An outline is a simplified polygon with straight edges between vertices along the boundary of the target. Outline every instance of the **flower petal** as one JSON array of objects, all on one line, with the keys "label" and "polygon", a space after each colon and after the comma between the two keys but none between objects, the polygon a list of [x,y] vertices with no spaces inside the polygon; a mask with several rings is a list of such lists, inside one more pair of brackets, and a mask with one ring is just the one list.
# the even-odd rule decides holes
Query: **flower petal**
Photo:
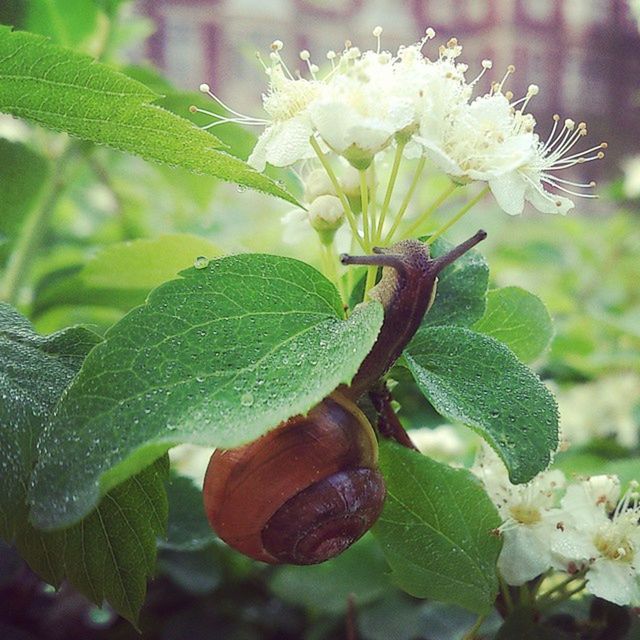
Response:
[{"label": "flower petal", "polygon": [[622,606],[637,602],[640,597],[640,589],[636,572],[631,564],[605,558],[601,558],[594,563],[587,573],[587,590],[594,595]]},{"label": "flower petal", "polygon": [[498,204],[502,210],[511,215],[518,215],[523,212],[525,199],[526,183],[517,171],[513,171],[489,180],[490,188]]},{"label": "flower petal", "polygon": [[520,526],[514,527],[503,532],[504,542],[498,561],[498,568],[505,581],[511,585],[521,585],[545,572],[553,564],[550,552],[547,528]]}]

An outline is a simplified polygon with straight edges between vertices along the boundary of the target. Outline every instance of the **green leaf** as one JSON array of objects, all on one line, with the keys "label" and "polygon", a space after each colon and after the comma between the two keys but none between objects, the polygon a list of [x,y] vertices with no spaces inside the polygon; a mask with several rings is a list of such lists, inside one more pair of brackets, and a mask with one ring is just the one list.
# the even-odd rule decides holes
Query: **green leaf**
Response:
[{"label": "green leaf", "polygon": [[6,27],[0,27],[0,111],[30,120],[49,128],[66,132],[77,137],[138,155],[148,160],[186,168],[196,173],[207,174],[266,192],[297,204],[296,199],[267,177],[254,171],[245,163],[219,150],[223,144],[212,135],[196,127],[191,122],[150,103],[159,97],[144,85],[84,55],[52,44],[42,37],[23,32],[12,32]]},{"label": "green leaf", "polygon": [[11,543],[26,520],[26,496],[29,480],[38,455],[36,446],[45,423],[64,390],[80,368],[86,354],[101,339],[87,329],[75,327],[44,337],[35,333],[28,321],[6,303],[0,303],[0,447],[2,454],[0,465],[0,477],[2,481],[2,490],[0,494],[0,536]]},{"label": "green leaf", "polygon": [[191,479],[172,473],[167,484],[167,492],[169,504],[169,516],[166,540],[161,540],[160,544],[162,548],[179,551],[185,551],[200,550],[212,543],[217,537],[210,526],[204,512],[202,491],[195,485]]},{"label": "green leaf", "polygon": [[500,549],[500,540],[491,532],[501,524],[497,511],[480,485],[471,473],[463,469],[454,469],[392,442],[383,441],[380,448],[380,467],[385,478],[387,496],[383,512],[373,531],[393,572],[392,577],[399,586],[413,596],[455,604],[480,614],[489,612],[499,589],[495,567]]},{"label": "green leaf", "polygon": [[534,373],[519,361],[507,347],[493,339],[461,327],[431,327],[419,330],[405,352],[405,361],[421,390],[437,411],[447,418],[459,421],[477,430],[500,455],[508,468],[511,480],[515,483],[526,482],[548,466],[551,456],[558,446],[558,412],[553,396]]},{"label": "green leaf", "polygon": [[[346,322],[339,294],[329,280],[304,262],[275,256],[251,254],[212,260],[206,268],[185,270],[180,279],[169,282],[152,291],[145,306],[134,309],[106,333],[106,341],[93,350],[62,402],[41,445],[43,453],[34,479],[32,519],[43,529],[73,524],[97,503],[100,494],[137,471],[176,443],[187,442],[209,446],[233,447],[254,439],[292,415],[306,412],[340,384],[350,382],[375,341],[382,322],[383,310],[377,302],[359,306]],[[83,464],[69,468],[63,461],[82,457]]]},{"label": "green leaf", "polygon": [[306,567],[286,566],[276,569],[269,583],[274,594],[286,601],[303,606],[312,610],[335,614],[342,614],[347,607],[347,600],[350,595],[354,595],[358,607],[363,606],[380,598],[391,586],[385,572],[387,567],[379,547],[371,536],[367,535],[346,551],[330,561],[320,564]]},{"label": "green leaf", "polygon": [[[165,459],[111,490],[88,516],[74,527],[53,533],[36,530],[27,521],[26,495],[30,477],[38,455],[37,443],[55,405],[66,387],[80,368],[86,354],[101,338],[85,329],[76,327],[43,337],[33,332],[30,323],[8,305],[0,302],[0,442],[3,458],[0,468],[3,490],[0,494],[0,535],[10,542],[14,542],[20,553],[33,569],[49,582],[57,586],[66,579],[99,606],[105,598],[123,616],[134,622],[144,598],[146,579],[154,570],[157,538],[166,529],[167,511],[164,480],[167,465]],[[82,465],[82,457],[63,461],[66,466]]]},{"label": "green leaf", "polygon": [[49,170],[49,163],[42,157],[21,143],[14,143],[0,137],[0,262],[5,260],[11,247],[11,239],[16,237],[26,216],[37,200],[41,192],[42,186],[46,183]]},{"label": "green leaf", "polygon": [[55,306],[64,304],[105,306],[127,310],[143,303],[151,289],[177,276],[180,271],[192,265],[197,257],[213,258],[221,253],[217,246],[204,238],[188,234],[169,234],[150,239],[141,239],[109,245],[88,261],[80,270],[72,271],[69,276],[54,280],[51,284],[38,291],[33,311],[36,316]]},{"label": "green leaf", "polygon": [[79,44],[93,32],[96,27],[98,15],[98,9],[94,0],[30,0],[25,26],[27,30],[49,37],[54,42],[69,47],[73,47]]},{"label": "green leaf", "polygon": [[156,538],[166,530],[168,508],[164,482],[168,469],[168,461],[166,456],[105,495],[95,510],[77,524],[61,531],[45,532],[27,526],[17,541],[17,549],[35,571],[52,584],[58,586],[66,579],[78,590],[99,606],[106,600],[121,615],[135,624],[145,597],[147,578],[154,574],[156,559]]},{"label": "green leaf", "polygon": [[487,301],[487,308],[485,314],[474,326],[474,330],[492,337],[506,344],[515,354],[518,358],[525,362],[530,362],[536,359],[548,346],[553,336],[553,326],[551,318],[545,306],[539,298],[527,291],[518,287],[506,287],[489,291]]},{"label": "green leaf", "polygon": [[[485,314],[489,269],[486,261],[480,252],[473,250],[468,252],[442,271],[439,275],[434,302],[423,321],[423,326],[446,325],[455,325],[470,326]],[[440,238],[432,244],[431,253],[434,258],[446,253],[453,248],[452,244]]]}]

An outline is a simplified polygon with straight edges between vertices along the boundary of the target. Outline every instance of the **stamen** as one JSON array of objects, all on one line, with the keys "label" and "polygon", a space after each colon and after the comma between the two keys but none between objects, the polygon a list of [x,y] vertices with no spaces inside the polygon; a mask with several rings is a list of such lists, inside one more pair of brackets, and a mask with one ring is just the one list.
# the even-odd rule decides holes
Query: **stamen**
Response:
[{"label": "stamen", "polygon": [[[268,124],[265,120],[244,115],[234,110],[228,106],[218,97],[212,92],[209,85],[205,83],[202,83],[199,88],[201,92],[209,96],[223,108],[230,113],[239,118],[239,122],[246,122],[247,124],[260,122],[263,124]],[[210,115],[218,115],[216,114],[207,114]],[[203,113],[207,113],[206,111],[202,111]]]},{"label": "stamen", "polygon": [[381,35],[384,29],[380,26],[376,26],[373,30],[373,35],[377,40],[377,51],[376,49],[377,54],[379,54],[381,49]]},{"label": "stamen", "polygon": [[281,40],[274,40],[271,45],[271,49],[270,58],[272,60],[273,66],[281,66],[282,68],[291,80],[295,80],[293,74],[291,73],[279,52],[283,49],[284,45]]},{"label": "stamen", "polygon": [[308,68],[311,75],[314,80],[316,80],[316,72],[318,71],[318,67],[310,62],[310,54],[308,50],[302,50],[299,54],[300,59],[306,62]]},{"label": "stamen", "polygon": [[511,64],[508,66],[505,74],[501,81],[498,83],[498,87],[497,91],[502,93],[502,89],[505,83],[509,76],[515,73],[515,66]]},{"label": "stamen", "polygon": [[475,86],[479,81],[483,77],[487,71],[491,69],[493,65],[492,61],[488,59],[483,59],[481,65],[482,63],[482,70],[479,74],[470,84],[470,86]]}]

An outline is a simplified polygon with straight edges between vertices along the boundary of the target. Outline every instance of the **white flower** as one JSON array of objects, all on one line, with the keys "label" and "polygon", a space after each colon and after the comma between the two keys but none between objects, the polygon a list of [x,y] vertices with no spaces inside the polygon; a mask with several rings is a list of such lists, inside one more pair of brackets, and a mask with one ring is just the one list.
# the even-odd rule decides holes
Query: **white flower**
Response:
[{"label": "white flower", "polygon": [[215,449],[191,444],[182,444],[170,449],[169,454],[172,468],[180,474],[190,478],[198,486],[202,486],[209,461]]},{"label": "white flower", "polygon": [[503,519],[503,524],[498,528],[503,538],[503,545],[498,562],[498,568],[505,581],[511,585],[521,585],[547,571],[552,565],[551,540],[563,518],[561,510],[555,507],[557,493],[564,485],[565,480],[563,474],[557,470],[543,472],[526,485],[514,485],[509,481],[506,469],[494,452],[483,446],[472,470],[480,479]]},{"label": "white flower", "polygon": [[322,243],[327,245],[331,244],[337,231],[342,225],[344,221],[344,209],[339,198],[332,195],[319,195],[311,204],[308,211],[308,215],[309,221],[313,229],[317,232]]},{"label": "white flower", "polygon": [[313,130],[307,109],[319,92],[320,86],[315,80],[293,79],[286,76],[285,67],[277,62],[268,70],[270,79],[269,92],[263,96],[263,107],[271,118],[269,125],[260,136],[248,160],[249,164],[257,170],[262,171],[267,163],[282,167],[291,165],[300,160],[314,156],[314,152],[309,143]]},{"label": "white flower", "polygon": [[409,433],[411,439],[421,453],[440,460],[449,460],[457,458],[465,452],[466,448],[465,443],[460,436],[457,430],[451,425],[444,424],[433,428],[426,427],[417,429],[412,429]]},{"label": "white flower", "polygon": [[327,81],[320,95],[310,106],[309,111],[314,128],[326,144],[335,152],[345,157],[357,168],[366,168],[375,154],[390,144],[395,134],[411,124],[414,119],[414,107],[410,99],[393,91],[393,63],[390,54],[369,51],[360,57],[358,49],[352,48],[346,51],[339,65]]},{"label": "white flower", "polygon": [[533,136],[520,119],[515,118],[511,105],[504,95],[499,94],[480,97],[457,111],[439,145],[434,145],[421,138],[428,150],[428,155],[452,177],[470,180],[489,181],[521,166],[531,158],[533,151]]},{"label": "white flower", "polygon": [[587,590],[592,594],[620,605],[640,604],[640,507],[637,494],[630,488],[616,508],[613,515],[609,517],[605,500],[594,491],[592,480],[569,487],[561,503],[565,513],[563,534],[553,539],[552,546],[556,567],[562,569],[569,567],[586,569]]},{"label": "white flower", "polygon": [[[419,155],[421,146],[436,150],[441,145],[447,130],[461,109],[467,105],[472,92],[473,84],[466,84],[464,75],[468,65],[455,63],[455,59],[462,50],[453,38],[447,46],[440,49],[440,57],[434,62],[423,58],[416,46],[406,48],[400,55],[401,60],[396,73],[398,87],[414,87],[416,94],[416,108],[418,131],[414,143],[405,150],[405,155],[412,157]],[[490,68],[490,62],[484,61],[483,68]]]},{"label": "white flower", "polygon": [[304,191],[304,200],[307,202],[311,202],[318,197],[322,195],[336,195],[335,188],[328,175],[327,172],[322,169],[314,169],[303,179]]},{"label": "white flower", "polygon": [[202,84],[202,89],[234,116],[226,117],[206,112],[217,120],[205,128],[232,121],[249,125],[266,125],[248,161],[255,168],[262,171],[268,163],[278,166],[288,166],[328,150],[340,156],[360,171],[366,170],[379,152],[398,144],[407,158],[429,157],[457,183],[480,181],[487,183],[501,208],[511,215],[522,213],[526,200],[542,212],[565,213],[575,205],[558,191],[577,196],[595,197],[583,192],[594,185],[571,181],[559,176],[558,172],[601,157],[604,143],[581,153],[572,153],[573,146],[586,134],[586,124],[566,120],[562,128],[556,115],[552,134],[546,142],[542,142],[534,131],[537,122],[525,110],[529,102],[538,92],[537,85],[531,85],[525,97],[513,102],[511,93],[501,89],[514,68],[510,66],[501,82],[494,83],[490,93],[470,101],[473,89],[479,79],[493,64],[483,59],[480,76],[468,83],[464,77],[468,66],[455,61],[463,50],[454,37],[440,49],[438,58],[432,61],[422,53],[423,46],[436,34],[429,28],[420,42],[399,49],[396,55],[380,50],[381,27],[375,27],[378,49],[362,52],[348,41],[342,54],[327,53],[332,69],[321,77],[307,50],[299,52],[308,69],[309,78],[292,75],[280,55],[282,42],[274,41],[270,55],[271,65],[264,68],[269,77],[269,91],[262,97],[267,120],[244,116],[228,108]]},{"label": "white flower", "polygon": [[562,435],[572,444],[581,444],[595,438],[608,438],[613,437],[622,445],[631,448],[636,447],[640,441],[640,430],[634,415],[634,409],[640,399],[640,375],[632,373],[623,373],[601,377],[594,381],[573,386],[567,389],[561,388],[554,389],[560,409]]},{"label": "white flower", "polygon": [[607,144],[603,143],[587,150],[577,153],[570,153],[571,149],[587,134],[586,123],[575,124],[570,118],[566,120],[558,132],[559,115],[554,117],[554,126],[548,140],[543,142],[535,135],[532,155],[514,171],[501,176],[490,185],[493,193],[502,209],[512,215],[522,213],[525,200],[530,202],[536,209],[544,213],[556,213],[565,214],[574,207],[573,201],[568,198],[546,190],[547,186],[574,196],[590,198],[595,196],[574,189],[586,190],[595,186],[594,182],[580,183],[561,178],[554,173],[597,159],[603,158]]},{"label": "white flower", "polygon": [[303,246],[313,238],[312,228],[309,223],[308,212],[301,208],[297,208],[288,211],[281,218],[281,222],[283,226],[283,230],[282,239],[285,244],[292,245],[299,245]]}]

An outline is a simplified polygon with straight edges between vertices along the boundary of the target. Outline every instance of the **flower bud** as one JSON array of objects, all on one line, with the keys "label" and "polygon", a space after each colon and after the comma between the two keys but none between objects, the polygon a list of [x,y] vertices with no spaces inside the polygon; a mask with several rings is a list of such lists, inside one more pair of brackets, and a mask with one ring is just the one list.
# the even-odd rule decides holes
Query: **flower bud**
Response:
[{"label": "flower bud", "polygon": [[314,200],[309,207],[308,216],[311,225],[318,234],[323,244],[329,244],[332,242],[336,232],[344,222],[344,211],[341,202],[336,196],[330,195],[321,195]]},{"label": "flower bud", "polygon": [[309,174],[304,180],[304,198],[306,202],[312,202],[321,195],[336,195],[334,187],[327,173],[322,169],[316,169]]}]

